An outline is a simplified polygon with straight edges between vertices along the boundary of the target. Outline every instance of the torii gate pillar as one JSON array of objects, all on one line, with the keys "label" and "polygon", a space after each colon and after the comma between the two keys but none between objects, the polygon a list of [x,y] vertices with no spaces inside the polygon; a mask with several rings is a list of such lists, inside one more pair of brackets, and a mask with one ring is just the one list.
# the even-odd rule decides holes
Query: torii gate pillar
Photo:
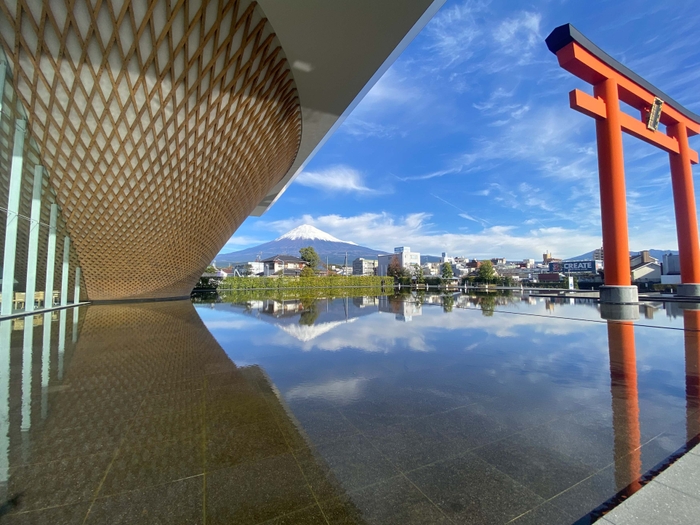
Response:
[{"label": "torii gate pillar", "polygon": [[[678,295],[700,297],[700,244],[691,164],[698,164],[698,154],[689,147],[688,136],[700,133],[700,117],[688,110],[598,48],[569,23],[555,29],[546,39],[547,47],[557,56],[560,66],[593,86],[593,97],[577,89],[570,92],[570,106],[596,120],[605,274],[605,286],[601,288],[600,302],[624,304],[637,302],[637,289],[631,282],[622,136],[623,131],[667,151],[670,159],[682,282],[678,287]],[[620,100],[640,111],[640,120],[620,110]],[[666,134],[658,130],[659,122],[665,126]]]},{"label": "torii gate pillar", "polygon": [[605,262],[605,286],[600,289],[601,302],[614,303],[632,303],[638,301],[637,287],[631,285],[631,273],[629,253],[628,228],[622,135],[618,97],[618,86],[614,79],[606,79],[594,86],[594,95],[606,104],[606,118],[596,120],[596,133],[597,139],[602,231]]},{"label": "torii gate pillar", "polygon": [[670,158],[673,194],[674,199],[682,284],[678,285],[678,295],[696,297],[700,296],[700,245],[698,229],[697,214],[691,163],[698,163],[697,153],[689,148],[688,139],[689,128],[682,122],[668,126],[667,131],[669,135],[677,140],[679,145],[679,153],[670,153]]}]

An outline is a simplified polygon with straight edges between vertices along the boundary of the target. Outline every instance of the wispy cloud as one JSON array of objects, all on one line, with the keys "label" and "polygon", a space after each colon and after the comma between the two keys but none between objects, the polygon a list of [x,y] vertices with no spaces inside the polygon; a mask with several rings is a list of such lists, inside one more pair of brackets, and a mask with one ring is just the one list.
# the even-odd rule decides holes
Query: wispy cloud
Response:
[{"label": "wispy cloud", "polygon": [[542,39],[540,32],[541,15],[539,13],[527,12],[522,12],[514,17],[504,20],[497,26],[493,32],[493,37],[497,43],[501,45],[501,51],[511,55],[517,55],[519,64],[527,63],[532,57],[532,49],[536,46],[541,45]]},{"label": "wispy cloud", "polygon": [[262,238],[244,235],[235,235],[230,238],[224,246],[221,251],[222,253],[226,253],[227,251],[236,250],[244,248],[261,244],[270,240],[271,239],[262,239]]},{"label": "wispy cloud", "polygon": [[454,167],[442,170],[435,171],[428,173],[420,175],[403,177],[395,176],[400,180],[404,182],[411,181],[416,181],[427,180],[432,179],[437,177],[441,177],[445,175],[458,173],[462,171],[464,166],[461,164],[459,164]]},{"label": "wispy cloud", "polygon": [[426,95],[419,84],[403,76],[397,67],[391,67],[370,90],[346,119],[339,128],[338,133],[357,139],[379,138],[383,139],[404,135],[401,124],[401,119],[406,117],[405,112],[408,107],[414,112],[419,112],[427,102]]},{"label": "wispy cloud", "polygon": [[463,218],[470,221],[475,222],[483,226],[487,226],[488,222],[473,215],[464,210],[460,207],[450,202],[443,198],[431,193],[431,197],[432,196],[442,202],[455,209],[459,212],[458,215]]},{"label": "wispy cloud", "polygon": [[479,110],[489,112],[493,111],[497,113],[503,108],[503,101],[511,98],[515,94],[515,90],[507,90],[502,87],[498,87],[491,92],[486,100],[473,103],[473,107]]},{"label": "wispy cloud", "polygon": [[398,105],[406,103],[420,98],[421,94],[419,86],[402,77],[396,67],[391,67],[376,83],[362,100],[358,108],[361,112],[375,109],[377,106]]},{"label": "wispy cloud", "polygon": [[428,50],[435,54],[441,63],[441,67],[445,68],[468,59],[474,54],[472,43],[477,42],[482,33],[481,27],[476,18],[485,8],[485,4],[481,2],[469,1],[442,10],[426,27],[426,33],[429,37]]},{"label": "wispy cloud", "polygon": [[345,133],[354,137],[362,139],[369,138],[386,138],[395,135],[398,131],[398,127],[393,125],[386,125],[376,122],[361,119],[353,114],[347,118],[340,129],[340,132]]},{"label": "wispy cloud", "polygon": [[378,191],[370,188],[365,185],[362,174],[357,170],[345,165],[337,165],[318,171],[304,171],[295,179],[295,183],[320,190],[330,192],[354,192],[365,194],[379,193]]}]

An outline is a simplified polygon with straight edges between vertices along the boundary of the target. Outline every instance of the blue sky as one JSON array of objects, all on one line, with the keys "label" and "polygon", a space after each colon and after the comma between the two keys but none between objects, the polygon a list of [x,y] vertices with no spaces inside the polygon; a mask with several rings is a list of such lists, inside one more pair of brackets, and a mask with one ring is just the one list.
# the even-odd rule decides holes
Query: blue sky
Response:
[{"label": "blue sky", "polygon": [[[341,239],[384,250],[405,244],[422,253],[460,255],[470,257],[540,258],[544,249],[564,258],[600,247],[601,241],[594,120],[568,108],[568,92],[575,87],[590,92],[590,86],[558,67],[556,57],[547,50],[543,39],[557,26],[569,21],[597,45],[694,112],[700,113],[700,10],[697,0],[667,2],[649,1],[502,1],[482,2],[449,0],[364,98],[265,216],[247,219],[223,249],[222,254],[266,242],[300,224],[309,223]],[[668,154],[626,135],[624,140],[631,250],[677,248]],[[691,148],[700,149],[699,137],[692,137]]]}]

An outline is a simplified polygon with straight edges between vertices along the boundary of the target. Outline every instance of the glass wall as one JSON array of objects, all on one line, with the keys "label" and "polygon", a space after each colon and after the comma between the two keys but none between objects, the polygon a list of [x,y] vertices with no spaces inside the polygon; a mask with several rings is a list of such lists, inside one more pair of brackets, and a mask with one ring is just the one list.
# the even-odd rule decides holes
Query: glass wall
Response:
[{"label": "glass wall", "polygon": [[19,102],[14,89],[12,72],[1,48],[0,50],[0,154],[0,316],[78,302],[86,297],[78,256],[69,237],[61,211],[56,202],[55,193],[50,181],[50,175],[42,165],[40,149],[29,132],[28,120],[32,117],[27,115]]}]

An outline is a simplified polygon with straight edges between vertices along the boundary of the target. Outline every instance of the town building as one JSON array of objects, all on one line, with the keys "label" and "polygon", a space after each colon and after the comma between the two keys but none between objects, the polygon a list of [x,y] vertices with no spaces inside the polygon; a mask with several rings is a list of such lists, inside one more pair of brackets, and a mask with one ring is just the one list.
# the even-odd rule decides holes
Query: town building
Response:
[{"label": "town building", "polygon": [[421,265],[424,276],[436,276],[440,275],[440,268],[441,264],[434,262],[427,262]]},{"label": "town building", "polygon": [[665,275],[680,275],[680,256],[677,254],[668,253],[663,255],[663,266]]},{"label": "town building", "polygon": [[358,258],[353,261],[352,271],[352,275],[359,276],[371,276],[375,275],[377,266],[378,266],[378,261],[376,260],[362,258]]},{"label": "town building", "polygon": [[536,274],[535,279],[537,282],[546,283],[557,283],[561,281],[562,275],[557,272],[552,273],[544,273]]},{"label": "town building", "polygon": [[637,266],[631,268],[631,279],[633,283],[660,283],[662,275],[661,270],[661,263],[654,261],[649,261],[651,262],[642,263]]},{"label": "town building", "polygon": [[643,250],[636,255],[630,256],[630,266],[633,268],[645,264],[653,262],[658,262],[658,260],[650,255],[650,252],[647,250]]},{"label": "town building", "polygon": [[422,306],[420,303],[411,301],[404,301],[394,297],[395,296],[379,296],[378,311],[395,314],[396,321],[410,322],[414,316],[422,316]]},{"label": "town building", "polygon": [[663,255],[662,262],[662,267],[661,284],[681,284],[680,267],[680,258],[678,254],[667,253]]},{"label": "town building", "polygon": [[339,275],[345,276],[349,276],[353,275],[354,270],[352,266],[344,266],[342,265],[337,267],[335,271]]},{"label": "town building", "polygon": [[402,247],[396,247],[393,254],[379,255],[378,258],[377,275],[382,276],[387,276],[388,268],[394,258],[398,260],[400,267],[411,271],[420,265],[420,253],[411,251],[410,247],[406,246]]},{"label": "town building", "polygon": [[305,261],[297,257],[286,255],[277,255],[263,260],[262,262],[264,266],[264,275],[267,276],[279,275],[286,276],[299,276],[300,272],[307,265]]},{"label": "town building", "polygon": [[379,297],[375,296],[358,296],[352,298],[352,302],[355,307],[359,308],[378,307],[379,301]]},{"label": "town building", "polygon": [[631,280],[634,283],[660,283],[662,274],[662,266],[657,259],[651,256],[649,250],[642,250],[639,254],[635,255],[630,258]]},{"label": "town building", "polygon": [[250,262],[245,262],[233,264],[228,268],[228,273],[237,276],[248,276],[252,277],[256,276],[260,276],[264,274],[264,263],[261,261],[252,261]]}]

